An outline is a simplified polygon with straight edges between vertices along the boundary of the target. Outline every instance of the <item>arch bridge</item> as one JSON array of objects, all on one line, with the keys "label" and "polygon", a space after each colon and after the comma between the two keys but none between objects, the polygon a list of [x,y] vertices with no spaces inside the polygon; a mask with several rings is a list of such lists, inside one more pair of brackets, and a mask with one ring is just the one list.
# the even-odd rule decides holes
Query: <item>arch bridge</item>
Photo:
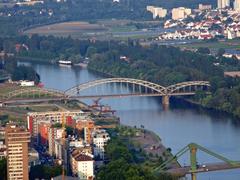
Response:
[{"label": "arch bridge", "polygon": [[[127,78],[107,78],[105,79],[101,79],[92,81],[78,85],[69,89],[65,91],[60,91],[52,89],[39,88],[35,87],[21,88],[7,93],[3,96],[0,97],[0,101],[5,102],[12,102],[10,103],[19,102],[35,102],[55,100],[79,99],[90,98],[110,98],[117,97],[140,96],[162,96],[162,101],[164,105],[169,105],[169,98],[172,96],[185,96],[194,95],[199,90],[208,91],[211,84],[207,81],[191,81],[179,83],[169,86],[165,87],[158,84],[147,81],[137,79]],[[101,94],[93,95],[83,95],[83,91],[91,88],[96,87],[107,84],[114,84],[116,83],[128,87],[131,91],[127,94],[125,93],[110,94],[99,95]]]},{"label": "arch bridge", "polygon": [[35,87],[24,87],[26,88],[21,88],[5,93],[4,95],[0,96],[0,99],[5,102],[5,101],[18,100],[35,99],[42,99],[57,98],[61,99],[65,97],[66,97],[64,93],[65,92],[57,91],[59,90],[50,89]]},{"label": "arch bridge", "polygon": [[[132,86],[133,93],[127,94],[108,95],[104,95],[94,96],[97,97],[113,97],[120,96],[118,97],[135,96],[162,96],[162,100],[163,104],[169,104],[169,98],[172,96],[179,96],[194,95],[199,90],[209,91],[210,83],[207,81],[191,81],[179,83],[169,86],[165,87],[158,84],[147,81],[137,79],[127,78],[105,78],[107,79],[103,79],[92,81],[78,85],[65,91],[65,95],[71,98],[72,97],[82,97],[84,96],[80,96],[82,91],[94,87],[104,84],[108,84],[115,83],[125,84],[128,87]],[[138,92],[136,93],[135,94],[136,87]],[[144,91],[144,93],[141,92]],[[92,96],[87,96],[90,97]]]}]

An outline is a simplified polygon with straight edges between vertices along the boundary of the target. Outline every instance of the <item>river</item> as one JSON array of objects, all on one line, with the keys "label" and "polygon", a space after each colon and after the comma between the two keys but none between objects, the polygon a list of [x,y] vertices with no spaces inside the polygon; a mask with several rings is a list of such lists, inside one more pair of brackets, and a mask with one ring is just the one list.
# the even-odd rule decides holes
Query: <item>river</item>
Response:
[{"label": "river", "polygon": [[[110,105],[113,109],[117,110],[117,114],[120,118],[122,123],[127,125],[136,126],[144,125],[146,129],[152,130],[162,138],[163,144],[167,147],[171,147],[173,153],[177,152],[182,148],[191,142],[199,144],[232,160],[240,160],[240,145],[239,141],[240,133],[240,122],[237,121],[230,116],[191,106],[179,100],[174,100],[168,110],[163,110],[160,99],[156,97],[129,97],[127,98],[111,99],[101,100],[101,103]],[[87,82],[91,80],[104,78],[102,75],[79,67],[61,67],[56,65],[33,63],[32,65],[41,76],[41,80],[47,88],[52,88],[61,90],[65,90],[81,83]],[[198,174],[197,176],[199,180],[240,180],[240,169],[236,170],[230,170]],[[203,164],[209,162],[219,162],[219,161],[202,153],[198,153],[198,163]],[[109,85],[101,88],[101,91],[113,91],[113,89],[117,89],[120,87],[113,85]],[[187,154],[179,160],[183,164],[189,164],[189,154]],[[125,91],[129,91],[125,86]],[[88,103],[92,103],[91,99]]]}]

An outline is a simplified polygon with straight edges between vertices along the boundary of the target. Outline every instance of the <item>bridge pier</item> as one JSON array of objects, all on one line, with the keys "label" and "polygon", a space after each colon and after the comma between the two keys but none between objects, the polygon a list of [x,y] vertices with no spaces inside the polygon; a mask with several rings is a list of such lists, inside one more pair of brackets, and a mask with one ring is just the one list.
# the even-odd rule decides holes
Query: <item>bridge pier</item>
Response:
[{"label": "bridge pier", "polygon": [[197,180],[196,175],[196,173],[191,173],[191,180]]},{"label": "bridge pier", "polygon": [[195,171],[197,170],[197,159],[196,155],[197,151],[197,147],[193,146],[195,145],[191,145],[189,146],[190,150],[190,155],[191,169],[192,173],[191,174],[191,178],[192,180],[196,180],[197,178],[196,179],[196,175]]},{"label": "bridge pier", "polygon": [[170,96],[169,95],[165,95],[163,96],[162,97],[162,102],[163,106],[167,107],[168,105],[169,107],[170,101],[169,103]]}]

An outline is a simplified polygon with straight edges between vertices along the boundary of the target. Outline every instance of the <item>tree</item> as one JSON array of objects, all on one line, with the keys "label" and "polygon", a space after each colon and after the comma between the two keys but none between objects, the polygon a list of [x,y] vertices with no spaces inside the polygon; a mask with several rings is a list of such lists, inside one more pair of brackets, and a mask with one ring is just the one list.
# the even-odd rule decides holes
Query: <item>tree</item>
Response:
[{"label": "tree", "polygon": [[70,127],[71,126],[66,126],[66,134],[69,135],[74,135],[74,128]]},{"label": "tree", "polygon": [[225,53],[225,49],[223,48],[219,48],[217,54],[219,57],[223,55]]},{"label": "tree", "polygon": [[0,173],[1,171],[0,175],[1,173],[0,180],[7,180],[7,160],[6,159],[2,159],[1,161],[0,159]]},{"label": "tree", "polygon": [[133,158],[131,154],[128,150],[128,149],[122,142],[115,138],[112,138],[108,144],[106,148],[106,153],[108,158],[110,158],[112,160],[116,160],[120,158],[121,158],[128,162],[132,162],[133,160]]},{"label": "tree", "polygon": [[211,30],[222,30],[222,27],[220,25],[213,23],[210,29]]},{"label": "tree", "polygon": [[197,52],[203,54],[210,54],[210,52],[209,48],[205,47],[202,47],[198,48]]},{"label": "tree", "polygon": [[88,47],[86,54],[87,57],[93,57],[91,56],[95,54],[96,52],[97,54],[97,49],[95,47],[89,46],[91,47]]},{"label": "tree", "polygon": [[230,17],[229,16],[225,22],[225,24],[229,24],[233,23],[233,19]]},{"label": "tree", "polygon": [[4,69],[9,73],[13,73],[17,66],[17,63],[16,59],[11,57],[7,57],[4,61]]},{"label": "tree", "polygon": [[60,166],[53,166],[41,165],[38,165],[31,167],[29,175],[30,180],[39,179],[52,179],[50,178],[55,177],[61,175],[62,171],[62,167]]},{"label": "tree", "polygon": [[39,83],[40,79],[40,77],[33,68],[34,67],[23,66],[20,66],[16,67],[14,71],[12,73],[12,80],[18,81],[19,80],[26,80],[35,81],[35,83]]}]

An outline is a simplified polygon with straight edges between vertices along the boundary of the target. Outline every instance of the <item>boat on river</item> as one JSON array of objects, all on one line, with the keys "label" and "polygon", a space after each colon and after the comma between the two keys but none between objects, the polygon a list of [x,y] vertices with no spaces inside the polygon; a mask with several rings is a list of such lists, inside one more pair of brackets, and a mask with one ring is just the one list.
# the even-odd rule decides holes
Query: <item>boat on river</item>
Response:
[{"label": "boat on river", "polygon": [[64,65],[72,65],[72,61],[64,60],[59,60],[58,63]]}]

